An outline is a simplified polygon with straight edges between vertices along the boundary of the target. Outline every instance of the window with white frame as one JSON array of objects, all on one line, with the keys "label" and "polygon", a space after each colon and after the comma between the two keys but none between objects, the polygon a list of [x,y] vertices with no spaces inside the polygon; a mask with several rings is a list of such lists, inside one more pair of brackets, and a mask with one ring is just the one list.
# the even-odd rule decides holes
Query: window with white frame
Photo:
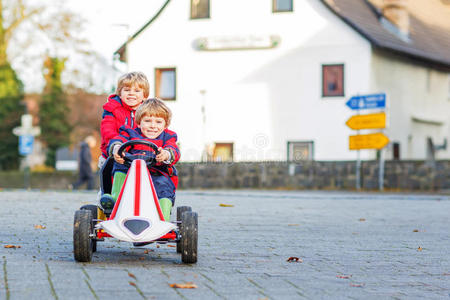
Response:
[{"label": "window with white frame", "polygon": [[301,161],[310,161],[314,160],[314,142],[312,141],[288,141],[287,149],[288,147],[287,157],[288,161],[296,162]]},{"label": "window with white frame", "polygon": [[164,100],[176,100],[176,68],[155,68],[155,96]]},{"label": "window with white frame", "polygon": [[210,16],[210,0],[191,0],[191,19],[200,19],[209,18]]},{"label": "window with white frame", "polygon": [[273,2],[273,9],[272,7],[273,12],[289,12],[293,11],[293,0],[272,0]]}]

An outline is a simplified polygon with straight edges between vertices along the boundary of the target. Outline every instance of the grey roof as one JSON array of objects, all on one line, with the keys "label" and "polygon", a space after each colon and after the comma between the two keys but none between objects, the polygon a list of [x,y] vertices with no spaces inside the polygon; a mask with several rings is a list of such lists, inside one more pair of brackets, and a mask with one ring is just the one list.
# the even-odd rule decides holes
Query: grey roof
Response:
[{"label": "grey roof", "polygon": [[410,14],[410,26],[409,35],[407,39],[395,33],[395,27],[386,19],[382,15],[379,9],[366,0],[321,0],[330,10],[369,41],[375,48],[392,52],[406,56],[415,60],[428,63],[435,67],[450,71],[450,33],[447,29],[427,25],[417,18]]}]

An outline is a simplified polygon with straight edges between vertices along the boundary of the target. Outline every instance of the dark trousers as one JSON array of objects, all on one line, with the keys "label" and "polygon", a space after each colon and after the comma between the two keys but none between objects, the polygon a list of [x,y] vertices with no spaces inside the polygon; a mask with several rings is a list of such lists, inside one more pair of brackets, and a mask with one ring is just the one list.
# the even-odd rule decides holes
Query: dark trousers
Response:
[{"label": "dark trousers", "polygon": [[87,182],[87,189],[90,190],[94,189],[94,182],[93,175],[91,174],[85,174],[81,175],[81,173],[78,179],[74,184],[73,182],[73,189],[77,189],[83,184],[86,182]]}]

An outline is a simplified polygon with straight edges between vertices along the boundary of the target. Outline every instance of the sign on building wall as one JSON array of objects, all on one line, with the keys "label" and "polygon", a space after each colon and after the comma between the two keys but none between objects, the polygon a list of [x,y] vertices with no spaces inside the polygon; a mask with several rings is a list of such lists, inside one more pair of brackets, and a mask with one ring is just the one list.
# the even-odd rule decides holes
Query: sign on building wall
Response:
[{"label": "sign on building wall", "polygon": [[253,49],[266,49],[273,48],[279,45],[281,38],[275,35],[247,35],[243,36],[219,36],[205,37],[196,39],[194,44],[198,50],[209,51],[238,50]]}]

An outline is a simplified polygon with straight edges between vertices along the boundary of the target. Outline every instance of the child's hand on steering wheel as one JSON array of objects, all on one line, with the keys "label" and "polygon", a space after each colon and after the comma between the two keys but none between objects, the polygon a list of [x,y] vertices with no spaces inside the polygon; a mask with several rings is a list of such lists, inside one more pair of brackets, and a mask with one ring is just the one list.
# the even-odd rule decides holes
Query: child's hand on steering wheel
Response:
[{"label": "child's hand on steering wheel", "polygon": [[113,156],[115,161],[121,164],[124,164],[124,158],[119,155],[118,156],[118,151],[120,147],[120,145],[115,145],[113,149]]},{"label": "child's hand on steering wheel", "polygon": [[171,156],[170,152],[166,150],[161,147],[159,147],[158,150],[159,153],[156,156],[156,161],[159,162],[164,162],[170,160]]}]

